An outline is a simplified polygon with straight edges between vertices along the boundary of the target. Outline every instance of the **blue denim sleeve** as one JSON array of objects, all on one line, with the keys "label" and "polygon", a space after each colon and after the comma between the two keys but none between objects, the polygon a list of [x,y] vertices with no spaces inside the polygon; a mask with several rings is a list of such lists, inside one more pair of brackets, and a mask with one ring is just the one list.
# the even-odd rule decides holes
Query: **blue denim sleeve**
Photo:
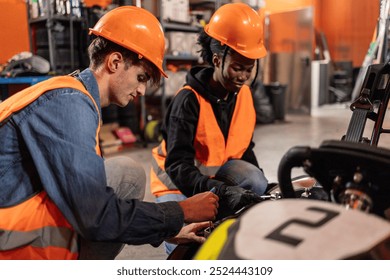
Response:
[{"label": "blue denim sleeve", "polygon": [[131,244],[158,244],[165,239],[178,233],[184,221],[183,214],[180,207],[177,203],[169,203],[160,205],[133,200],[119,200],[110,187],[106,186],[106,179],[103,159],[95,153],[96,138],[96,131],[99,121],[97,112],[89,98],[80,92],[70,89],[60,89],[48,93],[41,97],[24,115],[19,118],[19,125],[23,137],[34,162],[43,186],[49,195],[80,235],[88,239],[100,241],[116,241]]}]

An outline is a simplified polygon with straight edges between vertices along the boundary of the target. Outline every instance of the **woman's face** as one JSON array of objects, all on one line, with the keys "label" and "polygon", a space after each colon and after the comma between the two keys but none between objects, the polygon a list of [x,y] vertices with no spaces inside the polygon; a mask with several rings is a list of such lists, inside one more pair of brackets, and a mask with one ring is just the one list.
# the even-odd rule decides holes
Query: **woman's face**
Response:
[{"label": "woman's face", "polygon": [[251,77],[252,72],[255,65],[256,60],[247,58],[234,51],[229,51],[225,58],[225,64],[222,70],[222,64],[223,55],[215,55],[214,60],[215,69],[214,74],[214,79],[218,82],[229,92],[237,92]]}]

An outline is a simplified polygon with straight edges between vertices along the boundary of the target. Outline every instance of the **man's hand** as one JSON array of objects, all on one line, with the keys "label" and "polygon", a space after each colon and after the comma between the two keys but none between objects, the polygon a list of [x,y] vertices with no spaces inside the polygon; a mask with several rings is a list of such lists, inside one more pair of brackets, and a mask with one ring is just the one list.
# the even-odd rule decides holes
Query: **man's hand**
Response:
[{"label": "man's hand", "polygon": [[217,214],[217,209],[219,205],[218,202],[219,199],[218,196],[211,192],[204,192],[195,195],[183,201],[178,202],[184,213],[184,220],[186,223],[199,222],[214,220]]},{"label": "man's hand", "polygon": [[175,244],[183,244],[192,242],[203,243],[206,239],[202,236],[198,236],[196,233],[206,228],[210,225],[210,222],[204,222],[200,223],[192,223],[183,227],[181,230],[175,237],[165,240],[167,242]]}]

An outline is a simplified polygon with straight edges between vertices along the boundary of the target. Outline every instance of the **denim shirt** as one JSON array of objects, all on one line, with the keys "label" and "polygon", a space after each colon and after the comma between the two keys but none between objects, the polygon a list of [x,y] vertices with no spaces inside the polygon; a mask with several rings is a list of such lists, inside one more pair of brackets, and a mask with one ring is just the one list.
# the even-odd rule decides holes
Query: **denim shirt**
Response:
[{"label": "denim shirt", "polygon": [[[96,154],[96,130],[99,124],[99,115],[90,98],[80,91],[70,88],[59,88],[45,93],[32,103],[12,116],[0,129],[0,207],[8,207],[24,201],[38,192],[43,188],[79,234],[85,238],[92,240],[106,240],[132,244],[143,244],[150,243],[155,246],[159,245],[163,240],[178,233],[183,223],[183,213],[177,202],[170,202],[157,204],[135,200],[118,200],[111,187],[106,186],[104,159]],[[99,91],[96,79],[89,68],[79,74],[79,78],[100,108]]]}]

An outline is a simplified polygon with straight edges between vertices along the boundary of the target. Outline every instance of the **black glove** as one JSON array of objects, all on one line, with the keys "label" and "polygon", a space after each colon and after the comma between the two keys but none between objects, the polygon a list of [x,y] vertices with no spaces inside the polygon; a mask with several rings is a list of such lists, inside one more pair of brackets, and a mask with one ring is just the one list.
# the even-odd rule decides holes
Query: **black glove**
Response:
[{"label": "black glove", "polygon": [[218,187],[215,193],[219,196],[220,200],[219,201],[219,205],[217,219],[218,220],[234,214],[236,212],[242,208],[249,205],[263,201],[263,199],[257,194],[249,190],[247,190],[237,186],[229,186],[223,185]]}]

